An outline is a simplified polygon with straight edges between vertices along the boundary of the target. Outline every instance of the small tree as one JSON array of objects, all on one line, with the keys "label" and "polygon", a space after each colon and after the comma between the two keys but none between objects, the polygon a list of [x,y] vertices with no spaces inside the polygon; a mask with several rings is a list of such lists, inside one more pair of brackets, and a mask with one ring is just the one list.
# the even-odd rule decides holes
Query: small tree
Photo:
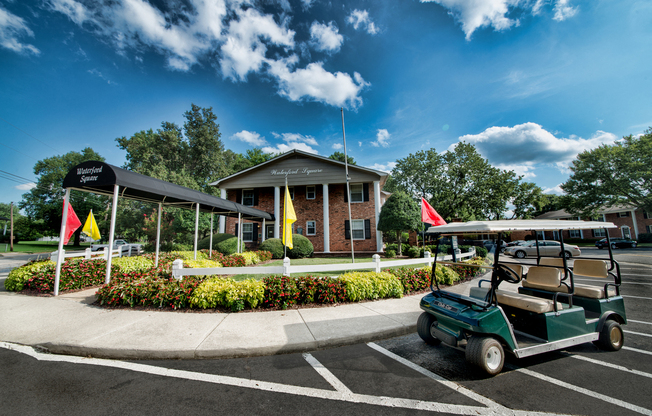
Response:
[{"label": "small tree", "polygon": [[[399,191],[393,194],[385,203],[382,208],[379,216],[378,229],[383,232],[395,231],[399,237],[402,231],[417,230],[421,223],[420,210],[416,202],[403,192]],[[400,237],[398,240],[399,255],[402,255],[402,248]]]}]

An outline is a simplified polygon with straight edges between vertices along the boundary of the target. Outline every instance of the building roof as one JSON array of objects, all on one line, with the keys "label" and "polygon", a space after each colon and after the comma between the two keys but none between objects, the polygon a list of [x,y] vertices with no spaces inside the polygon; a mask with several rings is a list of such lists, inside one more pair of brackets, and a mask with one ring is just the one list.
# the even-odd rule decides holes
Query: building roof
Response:
[{"label": "building roof", "polygon": [[[579,215],[573,215],[569,213],[564,209],[560,209],[562,210],[550,211],[542,214],[536,217],[537,220],[550,219],[575,218]],[[629,205],[617,205],[609,207],[603,207],[597,211],[598,214],[605,214],[621,212],[626,211],[636,210],[636,207]]]},{"label": "building roof", "polygon": [[114,192],[114,186],[119,185],[119,196],[124,198],[153,203],[160,203],[166,206],[171,206],[188,209],[196,209],[196,204],[199,204],[199,211],[234,217],[238,217],[240,213],[244,219],[273,219],[272,214],[253,208],[249,207],[195,190],[124,169],[100,161],[86,161],[72,168],[65,177],[62,187],[111,196]]},{"label": "building roof", "polygon": [[[322,183],[347,183],[344,173],[345,163],[325,157],[294,149],[274,158],[211,183],[212,186],[229,189],[242,187],[248,185],[246,177],[267,172],[264,176],[275,175],[275,181],[259,178],[255,181],[256,187],[267,186],[276,186],[279,178],[283,178],[287,176],[289,185],[298,185]],[[349,176],[353,182],[359,181],[376,180],[380,181],[382,186],[386,180],[388,173],[364,167],[348,164]],[[319,177],[323,167],[329,167],[342,170],[336,176],[330,175],[326,178]],[[310,159],[316,165],[315,169],[299,166],[304,159]]]}]

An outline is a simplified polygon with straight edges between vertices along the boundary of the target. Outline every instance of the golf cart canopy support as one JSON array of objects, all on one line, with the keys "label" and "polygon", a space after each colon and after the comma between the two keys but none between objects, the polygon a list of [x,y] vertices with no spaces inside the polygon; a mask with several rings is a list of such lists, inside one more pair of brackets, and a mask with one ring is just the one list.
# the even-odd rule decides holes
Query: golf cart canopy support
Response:
[{"label": "golf cart canopy support", "polygon": [[431,234],[453,234],[476,233],[494,233],[516,231],[545,231],[572,230],[581,230],[601,228],[618,228],[615,224],[608,222],[584,221],[548,220],[499,220],[497,221],[473,221],[461,223],[451,223],[444,225],[431,227],[425,232]]}]

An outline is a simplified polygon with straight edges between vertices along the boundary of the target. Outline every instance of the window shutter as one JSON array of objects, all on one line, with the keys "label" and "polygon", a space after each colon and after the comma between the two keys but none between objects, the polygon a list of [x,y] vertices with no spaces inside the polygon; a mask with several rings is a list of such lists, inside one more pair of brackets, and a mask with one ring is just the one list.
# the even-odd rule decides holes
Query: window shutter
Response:
[{"label": "window shutter", "polygon": [[363,186],[363,200],[364,202],[368,202],[369,200],[369,185],[368,183],[364,183]]},{"label": "window shutter", "polygon": [[259,202],[259,193],[258,189],[254,189],[253,193],[254,197],[253,205],[256,206],[258,206]]},{"label": "window shutter", "polygon": [[237,222],[235,225],[235,236],[238,237],[239,237],[238,231],[238,227],[239,225]]},{"label": "window shutter", "polygon": [[257,243],[258,241],[258,233],[259,225],[258,223],[254,223],[253,226],[253,239],[252,239],[254,243]]},{"label": "window shutter", "polygon": [[347,203],[348,203],[348,196],[347,187],[345,183],[344,188],[344,202]]},{"label": "window shutter", "polygon": [[365,219],[364,221],[365,233],[365,239],[371,239],[371,224],[369,219]]},{"label": "window shutter", "polygon": [[345,220],[345,239],[347,239],[347,240],[351,238],[350,229],[350,225],[349,220]]},{"label": "window shutter", "polygon": [[241,204],[242,202],[242,190],[236,190],[236,201],[234,202]]}]

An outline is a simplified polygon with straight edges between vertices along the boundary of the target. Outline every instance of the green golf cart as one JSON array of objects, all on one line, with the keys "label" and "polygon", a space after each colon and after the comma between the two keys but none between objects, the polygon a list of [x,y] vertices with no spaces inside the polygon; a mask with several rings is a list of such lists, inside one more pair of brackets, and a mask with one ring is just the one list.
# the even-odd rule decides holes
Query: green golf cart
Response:
[{"label": "green golf cart", "polygon": [[[437,254],[432,268],[431,293],[422,298],[420,305],[424,311],[417,320],[418,335],[428,344],[435,345],[442,343],[465,351],[466,360],[492,375],[500,373],[504,365],[505,351],[521,358],[591,342],[604,350],[617,351],[623,346],[624,338],[621,326],[626,324],[624,301],[620,293],[621,278],[619,264],[614,260],[609,243],[609,259],[583,257],[571,261],[564,250],[563,230],[588,230],[616,228],[613,223],[603,222],[536,220],[504,220],[454,223],[430,228],[427,232],[441,236],[494,235],[496,241],[501,241],[505,232],[532,231],[536,237],[537,257],[536,264],[517,263],[517,258],[502,262],[500,250],[493,250],[488,257],[493,264],[482,267],[487,269],[487,280],[480,280],[477,287],[472,287],[467,296],[440,289],[434,273],[437,264],[461,264],[454,261],[437,261]],[[544,244],[538,240],[539,232],[554,232],[560,241],[559,253],[539,250]],[[604,285],[598,286],[575,283],[575,276],[604,279]]]}]

